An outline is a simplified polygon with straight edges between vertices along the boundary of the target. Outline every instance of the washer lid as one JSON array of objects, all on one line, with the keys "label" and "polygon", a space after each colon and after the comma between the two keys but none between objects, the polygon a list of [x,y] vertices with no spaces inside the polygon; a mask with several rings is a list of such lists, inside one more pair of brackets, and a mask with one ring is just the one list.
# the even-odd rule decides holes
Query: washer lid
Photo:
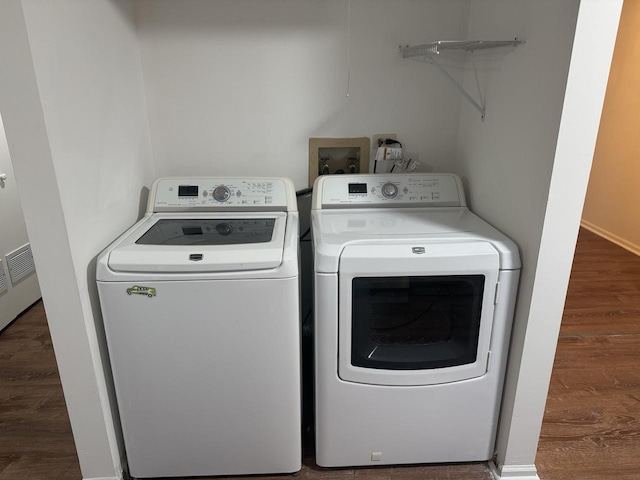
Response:
[{"label": "washer lid", "polygon": [[285,230],[287,214],[282,212],[256,213],[239,214],[230,212],[214,214],[157,214],[144,221],[110,252],[107,264],[111,270],[122,272],[137,272],[180,273],[258,270],[275,268],[282,263]]},{"label": "washer lid", "polygon": [[134,243],[140,245],[161,245],[170,246],[185,245],[194,246],[237,245],[267,243],[272,240],[276,218],[232,218],[228,219],[216,218],[209,219],[183,218],[160,219]]}]

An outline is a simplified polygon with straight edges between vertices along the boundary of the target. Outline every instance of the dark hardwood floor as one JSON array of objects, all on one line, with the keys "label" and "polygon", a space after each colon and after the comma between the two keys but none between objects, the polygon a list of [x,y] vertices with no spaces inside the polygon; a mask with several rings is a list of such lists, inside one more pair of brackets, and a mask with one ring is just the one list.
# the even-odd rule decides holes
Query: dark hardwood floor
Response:
[{"label": "dark hardwood floor", "polygon": [[[542,480],[640,480],[640,258],[582,229],[579,238],[536,463]],[[0,334],[0,480],[80,480],[81,476],[42,304],[38,303]],[[354,477],[377,480],[411,479],[434,480],[487,480],[492,478],[483,464],[339,469],[323,469],[316,467],[310,452],[298,477],[327,480],[337,480]],[[282,479],[288,476],[258,477],[253,480]]]},{"label": "dark hardwood floor", "polygon": [[640,258],[586,230],[581,229],[572,271],[536,462],[541,480],[640,480]]},{"label": "dark hardwood floor", "polygon": [[80,471],[48,328],[42,303],[38,302],[0,334],[0,480],[78,480],[82,478]]}]

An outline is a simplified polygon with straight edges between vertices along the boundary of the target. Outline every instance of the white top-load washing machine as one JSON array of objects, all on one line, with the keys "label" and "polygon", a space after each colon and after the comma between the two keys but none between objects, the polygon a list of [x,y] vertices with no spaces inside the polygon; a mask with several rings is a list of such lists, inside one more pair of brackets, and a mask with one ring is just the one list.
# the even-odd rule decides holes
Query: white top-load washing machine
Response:
[{"label": "white top-load washing machine", "polygon": [[301,468],[301,420],[300,337],[298,271],[299,223],[294,186],[290,180],[279,178],[166,178],[157,180],[151,190],[146,215],[103,252],[97,260],[97,281],[109,354],[130,473],[133,477],[236,475],[295,472]]},{"label": "white top-load washing machine", "polygon": [[451,174],[420,174],[398,175],[331,175],[318,178],[314,187],[312,217],[315,293],[315,343],[316,461],[321,466],[344,466],[417,463],[483,461],[492,458],[520,265],[517,247],[501,233],[468,210],[460,178]]}]

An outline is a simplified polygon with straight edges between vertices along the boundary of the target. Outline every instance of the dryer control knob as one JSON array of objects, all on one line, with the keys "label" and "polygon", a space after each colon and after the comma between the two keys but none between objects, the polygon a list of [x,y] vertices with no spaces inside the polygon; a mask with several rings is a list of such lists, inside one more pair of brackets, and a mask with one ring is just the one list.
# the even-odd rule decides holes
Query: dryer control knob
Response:
[{"label": "dryer control knob", "polygon": [[215,200],[219,202],[223,202],[229,199],[231,194],[229,188],[223,185],[220,185],[213,190],[213,194],[212,194]]},{"label": "dryer control knob", "polygon": [[390,199],[396,197],[398,193],[398,189],[396,185],[390,182],[388,182],[383,185],[381,189],[383,196]]}]

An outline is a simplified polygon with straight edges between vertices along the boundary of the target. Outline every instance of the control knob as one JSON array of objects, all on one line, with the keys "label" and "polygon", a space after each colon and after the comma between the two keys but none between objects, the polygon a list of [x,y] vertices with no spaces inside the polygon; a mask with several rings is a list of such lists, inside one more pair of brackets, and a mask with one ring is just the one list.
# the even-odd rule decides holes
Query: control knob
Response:
[{"label": "control knob", "polygon": [[231,194],[229,188],[223,185],[220,185],[214,189],[212,194],[215,200],[219,202],[223,202],[229,199]]},{"label": "control knob", "polygon": [[396,197],[398,193],[398,189],[396,185],[390,182],[388,182],[383,185],[381,189],[382,195],[386,198],[391,199]]},{"label": "control knob", "polygon": [[223,236],[227,236],[231,234],[233,232],[233,228],[231,224],[227,223],[221,223],[217,225],[216,226],[216,230],[219,234]]}]

